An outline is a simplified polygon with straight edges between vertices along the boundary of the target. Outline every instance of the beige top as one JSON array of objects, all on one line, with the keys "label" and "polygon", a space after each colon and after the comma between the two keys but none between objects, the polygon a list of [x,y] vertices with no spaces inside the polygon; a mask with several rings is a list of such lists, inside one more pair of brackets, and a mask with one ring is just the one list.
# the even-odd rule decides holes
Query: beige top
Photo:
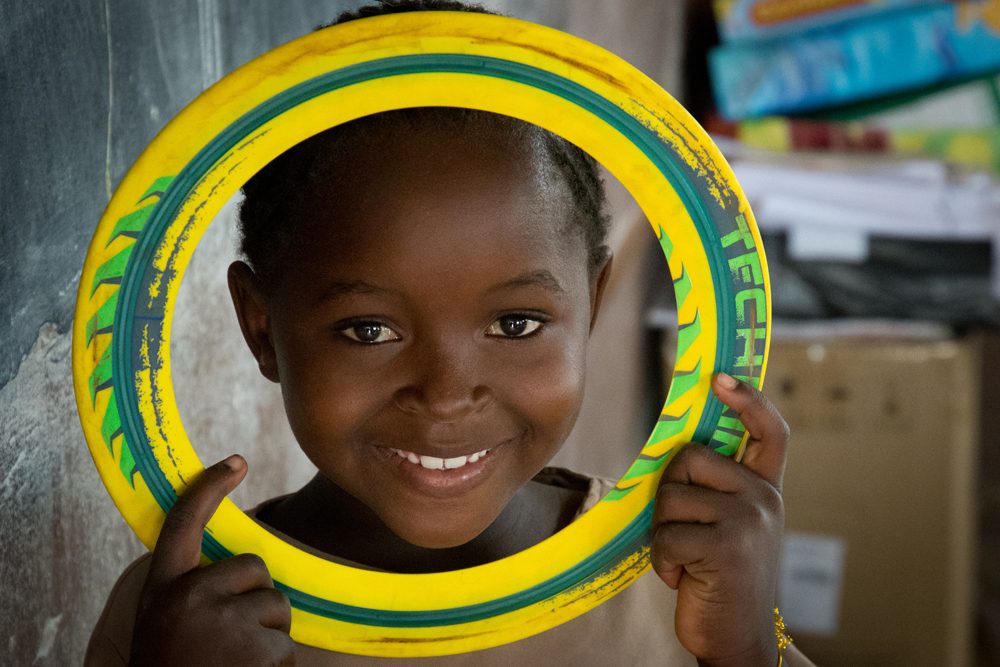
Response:
[{"label": "beige top", "polygon": [[[622,665],[678,667],[696,665],[696,661],[678,643],[673,629],[676,594],[651,573],[647,573],[625,590],[586,614],[540,634],[512,643],[467,654],[418,659],[386,659],[336,653],[302,645],[297,646],[296,667],[310,667],[391,665],[431,665],[489,667],[527,666],[552,662],[580,667],[595,665]],[[114,587],[88,646],[85,663],[89,667],[122,667],[127,665],[138,598],[147,575],[150,559],[148,554],[139,558],[126,569]],[[605,480],[586,477],[558,468],[546,468],[536,481],[574,488],[586,487],[586,496],[577,517],[595,504],[613,484]],[[279,499],[274,499],[248,512],[252,515]]]}]

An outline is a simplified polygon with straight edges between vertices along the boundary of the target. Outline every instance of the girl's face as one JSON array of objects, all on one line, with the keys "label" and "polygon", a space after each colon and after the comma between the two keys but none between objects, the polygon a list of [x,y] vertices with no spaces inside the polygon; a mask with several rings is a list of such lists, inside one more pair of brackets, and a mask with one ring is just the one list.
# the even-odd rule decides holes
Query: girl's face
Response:
[{"label": "girl's face", "polygon": [[260,291],[246,270],[231,271],[234,297],[246,337],[267,377],[281,384],[287,416],[299,444],[321,473],[372,509],[395,534],[420,547],[448,547],[466,543],[488,528],[515,494],[553,457],[573,426],[583,395],[587,341],[604,275],[590,276],[582,234],[570,232],[568,189],[526,156],[527,150],[443,132],[397,134],[345,157],[330,191],[313,196],[298,225],[296,244],[282,256],[282,274]]}]

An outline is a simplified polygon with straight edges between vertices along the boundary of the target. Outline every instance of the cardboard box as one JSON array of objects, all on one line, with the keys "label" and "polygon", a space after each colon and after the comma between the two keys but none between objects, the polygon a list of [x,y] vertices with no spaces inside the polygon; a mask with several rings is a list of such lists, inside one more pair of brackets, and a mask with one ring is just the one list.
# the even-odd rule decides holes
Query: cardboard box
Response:
[{"label": "cardboard box", "polygon": [[[796,618],[790,614],[785,617],[800,647],[819,665],[960,666],[971,665],[977,525],[975,508],[983,344],[980,338],[953,339],[919,336],[836,336],[783,337],[779,326],[774,339],[765,384],[766,392],[788,421],[793,430],[784,490],[787,535],[808,537],[806,545],[797,547],[796,566],[813,583],[842,586],[840,591],[800,588],[811,614],[827,620],[796,631]],[[840,545],[842,579],[836,579],[835,545]],[[809,545],[809,535],[821,542]],[[796,591],[784,590],[786,599]]]}]

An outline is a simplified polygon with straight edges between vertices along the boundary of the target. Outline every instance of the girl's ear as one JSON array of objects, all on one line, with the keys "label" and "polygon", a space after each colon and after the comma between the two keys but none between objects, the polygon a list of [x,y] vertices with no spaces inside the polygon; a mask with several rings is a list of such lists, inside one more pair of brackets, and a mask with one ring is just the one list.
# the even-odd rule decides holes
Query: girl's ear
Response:
[{"label": "girl's ear", "polygon": [[262,375],[273,382],[279,382],[275,352],[271,339],[266,299],[259,285],[257,277],[249,266],[241,261],[234,261],[228,269],[228,283],[231,296],[242,333],[247,344],[258,363],[259,369]]},{"label": "girl's ear", "polygon": [[597,273],[591,284],[591,307],[590,330],[592,333],[598,315],[611,270],[613,256],[609,254],[603,265]]}]

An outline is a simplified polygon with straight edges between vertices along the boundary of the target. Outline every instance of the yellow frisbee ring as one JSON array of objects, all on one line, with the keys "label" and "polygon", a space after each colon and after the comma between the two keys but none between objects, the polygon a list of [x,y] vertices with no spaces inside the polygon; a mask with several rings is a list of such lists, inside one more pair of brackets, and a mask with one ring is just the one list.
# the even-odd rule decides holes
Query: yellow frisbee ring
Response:
[{"label": "yellow frisbee ring", "polygon": [[167,510],[204,467],[186,436],[177,408],[170,373],[171,317],[181,278],[198,240],[221,207],[255,172],[298,142],[338,124],[379,112],[417,106],[465,107],[513,116],[557,133],[590,153],[624,183],[650,220],[668,261],[678,305],[679,329],[675,370],[662,415],[643,449],[607,498],[558,534],[518,554],[482,566],[434,574],[403,575],[350,568],[301,551],[266,531],[227,499],[204,531],[203,556],[213,561],[249,551],[260,555],[293,606],[292,636],[296,641],[335,651],[380,656],[430,656],[481,649],[527,637],[580,615],[623,589],[647,569],[652,504],[660,473],[681,444],[698,440],[732,456],[746,436],[739,420],[710,394],[712,373],[725,371],[759,385],[766,363],[770,316],[767,271],[754,218],[727,164],[706,134],[673,98],[629,64],[596,46],[562,32],[509,18],[468,13],[418,12],[370,18],[320,30],[275,49],[224,78],[183,110],[154,140],[124,178],[98,225],[82,271],[73,336],[74,383],[81,420],[94,461],[117,507],[143,542],[152,549]]}]

